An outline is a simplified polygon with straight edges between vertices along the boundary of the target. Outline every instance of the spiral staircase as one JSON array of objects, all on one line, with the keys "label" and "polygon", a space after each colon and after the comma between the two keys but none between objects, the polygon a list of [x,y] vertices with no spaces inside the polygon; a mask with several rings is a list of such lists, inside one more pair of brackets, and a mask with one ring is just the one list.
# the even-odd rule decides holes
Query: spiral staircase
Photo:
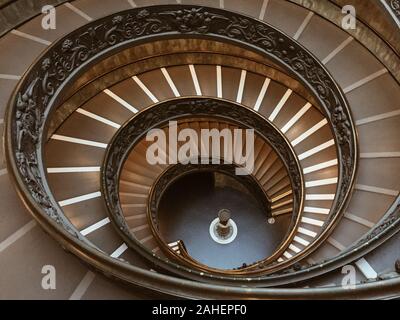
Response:
[{"label": "spiral staircase", "polygon": [[[330,0],[309,1],[295,0],[116,0],[36,1],[30,0],[0,1],[0,125],[4,144],[0,152],[0,288],[0,299],[164,299],[173,297],[199,299],[392,299],[400,297],[399,195],[400,119],[400,3],[395,0],[354,1]],[[175,146],[220,155],[206,164],[198,157],[189,163],[149,163],[146,156],[151,144],[147,138],[149,131],[159,127],[169,138],[168,125],[175,122],[178,135],[191,132]],[[239,129],[254,129],[254,166],[247,176],[233,174],[242,165],[243,153],[238,151],[226,164],[227,146],[213,147],[193,138],[206,129],[234,134]],[[227,245],[218,244],[210,238],[209,225],[221,207],[230,209],[238,230],[236,239]],[[357,9],[356,29],[342,29],[343,6],[350,4]],[[45,30],[41,24],[48,13],[41,13],[43,5],[55,6],[56,28]],[[42,288],[45,266],[53,266],[56,273],[56,288]],[[353,289],[342,285],[350,266],[356,273]],[[171,160],[171,139],[157,150]],[[247,149],[244,136],[234,146]]]}]

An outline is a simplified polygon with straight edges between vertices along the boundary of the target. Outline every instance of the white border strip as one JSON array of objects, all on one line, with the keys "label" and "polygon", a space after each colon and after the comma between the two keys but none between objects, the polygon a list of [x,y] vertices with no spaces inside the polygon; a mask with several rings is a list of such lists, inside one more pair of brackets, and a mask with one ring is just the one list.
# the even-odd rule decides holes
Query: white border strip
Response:
[{"label": "white border strip", "polygon": [[125,220],[127,221],[134,220],[142,219],[147,217],[147,214],[135,214],[137,215],[125,216]]},{"label": "white border strip", "polygon": [[93,21],[93,18],[88,15],[84,12],[70,3],[66,1],[65,6],[68,8],[72,11],[86,20],[90,22]]},{"label": "white border strip", "polygon": [[51,138],[51,139],[61,141],[68,142],[72,143],[86,145],[101,148],[105,149],[107,148],[107,144],[93,141],[76,138],[65,136],[54,134]]},{"label": "white border strip", "polygon": [[108,217],[104,219],[103,219],[96,223],[80,231],[80,233],[84,236],[86,236],[93,232],[110,223],[110,219]]},{"label": "white border strip", "polygon": [[365,226],[369,228],[373,228],[375,225],[376,224],[368,220],[350,213],[349,214],[348,212],[344,214],[344,217],[352,221]]},{"label": "white border strip", "polygon": [[259,16],[259,20],[263,20],[265,16],[267,8],[269,1],[270,0],[264,0],[261,8]]},{"label": "white border strip", "polygon": [[338,178],[331,178],[329,179],[323,179],[319,180],[309,181],[305,183],[306,188],[316,187],[319,186],[323,186],[328,185],[335,184],[338,182]]},{"label": "white border strip", "polygon": [[320,145],[305,152],[299,155],[299,160],[301,161],[324,150],[334,145],[335,143],[333,139],[332,139]]},{"label": "white border strip", "polygon": [[100,172],[100,166],[95,166],[91,167],[61,167],[47,168],[47,172],[50,174],[67,173],[83,173],[96,172]]},{"label": "white border strip", "polygon": [[269,117],[269,119],[272,123],[273,122],[281,110],[284,105],[285,105],[287,101],[290,97],[293,91],[290,89],[288,89],[275,108]]},{"label": "white border strip", "polygon": [[350,36],[345,40],[335,49],[324,59],[322,61],[323,64],[327,64],[329,62],[339,53],[348,45],[351,43],[354,38]]},{"label": "white border strip", "polygon": [[143,244],[150,240],[154,238],[152,234],[144,238],[139,240],[139,242]]},{"label": "white border strip", "polygon": [[270,84],[271,80],[270,78],[265,78],[263,85],[260,91],[259,95],[255,104],[254,109],[255,111],[259,111],[261,105],[263,101],[268,88]]},{"label": "white border strip", "polygon": [[6,175],[8,172],[6,168],[2,169],[0,169],[0,176]]},{"label": "white border strip", "polygon": [[307,15],[302,23],[298,29],[293,37],[293,39],[298,40],[299,38],[302,34],[310,22],[314,14],[311,10]]},{"label": "white border strip", "polygon": [[7,80],[15,80],[17,81],[21,79],[21,76],[16,75],[4,74],[0,74],[0,79]]},{"label": "white border strip", "polygon": [[241,73],[240,81],[237,94],[236,102],[238,103],[242,103],[243,94],[246,80],[247,72],[246,70],[242,70]]},{"label": "white border strip", "polygon": [[93,281],[95,277],[95,275],[93,272],[89,271],[88,271],[78,285],[74,291],[69,298],[69,300],[81,300],[84,295],[89,287]]},{"label": "white border strip", "polygon": [[344,251],[346,249],[345,246],[344,246],[336,240],[331,237],[330,236],[327,240],[327,242],[340,251]]},{"label": "white border strip", "polygon": [[169,85],[175,96],[176,97],[180,97],[180,95],[179,91],[176,86],[171,77],[166,68],[162,67],[161,70],[165,78]]},{"label": "white border strip", "polygon": [[2,252],[12,245],[21,238],[27,233],[31,230],[37,225],[36,220],[32,220],[26,224],[15,232],[0,243],[0,253]]},{"label": "white border strip", "polygon": [[137,5],[134,0],[127,0],[128,2],[132,7],[132,8],[136,8],[137,6]]},{"label": "white border strip", "polygon": [[289,249],[297,254],[301,252],[301,249],[294,245],[295,244],[290,244],[289,247]]},{"label": "white border strip", "polygon": [[195,89],[197,95],[200,96],[202,95],[202,93],[198,79],[195,68],[196,67],[192,64],[190,64],[189,67],[193,82]]},{"label": "white border strip", "polygon": [[144,230],[150,227],[149,226],[148,224],[147,224],[142,225],[131,229],[129,230],[134,233],[140,231]]},{"label": "white border strip", "polygon": [[328,215],[330,211],[330,209],[315,207],[310,207],[306,206],[305,208],[304,206],[304,212],[310,213],[321,214]]},{"label": "white border strip", "polygon": [[313,231],[307,229],[303,227],[299,227],[297,231],[300,233],[308,236],[314,238],[317,236],[317,233]]},{"label": "white border strip", "polygon": [[15,29],[14,29],[10,32],[13,34],[20,37],[31,40],[44,45],[49,46],[53,43],[51,42],[46,40],[29,34],[25,33]]},{"label": "white border strip", "polygon": [[334,200],[335,196],[335,194],[306,194],[305,199],[307,201],[319,201],[330,200]]},{"label": "white border strip", "polygon": [[284,134],[296,123],[300,120],[303,115],[312,107],[312,103],[308,103],[304,106],[303,106],[301,110],[289,120],[281,130]]},{"label": "white border strip", "polygon": [[372,186],[364,185],[360,184],[356,184],[355,189],[357,190],[369,192],[373,193],[382,194],[390,196],[398,196],[399,192],[400,191],[389,189]]},{"label": "white border strip", "polygon": [[367,159],[387,158],[399,158],[400,156],[400,152],[376,152],[372,153],[360,153],[360,158]]},{"label": "white border strip", "polygon": [[120,192],[120,196],[123,197],[121,196],[129,197],[142,198],[146,198],[149,196],[146,194],[139,193],[125,192]]},{"label": "white border strip", "polygon": [[217,97],[219,98],[223,98],[223,92],[222,75],[222,67],[219,65],[216,66],[217,84]]},{"label": "white border strip", "polygon": [[127,109],[134,113],[137,113],[138,111],[138,110],[126,101],[114,93],[110,90],[108,89],[104,89],[103,92],[118,102]]},{"label": "white border strip", "polygon": [[159,101],[155,96],[148,88],[137,76],[133,76],[132,78],[135,82],[145,93],[152,101],[154,103],[158,103]]},{"label": "white border strip", "polygon": [[141,189],[150,190],[151,188],[151,186],[144,185],[128,181],[121,179],[120,180],[120,184],[123,184],[127,186],[134,187],[143,188]]},{"label": "white border strip", "polygon": [[349,93],[354,90],[370,82],[387,73],[388,73],[388,70],[386,69],[382,69],[362,79],[347,87],[343,89],[343,91],[345,94]]},{"label": "white border strip", "polygon": [[146,208],[147,206],[147,204],[122,204],[121,207],[124,208]]},{"label": "white border strip", "polygon": [[369,117],[356,121],[356,125],[359,126],[360,126],[378,121],[387,119],[393,117],[400,116],[400,110],[396,110],[394,111],[385,113]]},{"label": "white border strip", "polygon": [[324,223],[325,222],[320,220],[304,217],[302,217],[301,220],[302,223],[308,224],[316,226],[322,227]]},{"label": "white border strip", "polygon": [[293,240],[298,243],[306,247],[307,246],[311,243],[310,242],[298,236],[295,236]]},{"label": "white border strip", "polygon": [[110,257],[115,258],[119,258],[128,248],[128,246],[124,243],[116,249],[110,256]]},{"label": "white border strip", "polygon": [[334,160],[327,161],[313,166],[307,167],[303,169],[303,173],[306,174],[312,173],[317,171],[325,169],[330,167],[335,166],[338,164],[338,160],[336,159],[332,159]]},{"label": "white border strip", "polygon": [[367,279],[375,279],[379,276],[378,275],[377,273],[367,261],[365,258],[362,258],[356,262],[355,263],[356,265],[363,274]]},{"label": "white border strip", "polygon": [[312,135],[317,131],[323,127],[328,123],[327,119],[324,119],[322,120],[311,128],[302,134],[297,138],[291,142],[292,146],[294,147]]},{"label": "white border strip", "polygon": [[83,115],[100,122],[115,128],[118,129],[122,126],[112,121],[100,116],[90,112],[81,108],[79,108],[75,111],[78,113]]},{"label": "white border strip", "polygon": [[76,197],[61,201],[59,201],[59,205],[62,207],[85,201],[96,198],[101,197],[101,192],[99,191],[97,192],[96,192],[80,196]]},{"label": "white border strip", "polygon": [[289,259],[293,257],[293,255],[286,251],[282,254],[288,259]]}]

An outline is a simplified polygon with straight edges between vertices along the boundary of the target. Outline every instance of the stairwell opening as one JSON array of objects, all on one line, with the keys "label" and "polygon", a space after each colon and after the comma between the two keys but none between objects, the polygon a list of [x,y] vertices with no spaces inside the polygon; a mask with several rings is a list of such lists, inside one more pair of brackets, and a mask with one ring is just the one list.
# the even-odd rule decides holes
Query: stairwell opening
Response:
[{"label": "stairwell opening", "polygon": [[[159,207],[158,218],[159,232],[165,242],[170,243],[179,240],[183,241],[190,256],[197,261],[210,267],[221,269],[237,269],[251,264],[271,255],[282,240],[286,233],[290,222],[290,216],[280,219],[274,224],[269,224],[265,209],[247,187],[238,179],[224,173],[209,171],[201,171],[187,174],[173,182],[162,196]],[[231,218],[237,226],[237,234],[234,240],[226,244],[222,244],[213,240],[209,233],[210,223],[217,218],[220,209],[228,209],[231,213]]]}]

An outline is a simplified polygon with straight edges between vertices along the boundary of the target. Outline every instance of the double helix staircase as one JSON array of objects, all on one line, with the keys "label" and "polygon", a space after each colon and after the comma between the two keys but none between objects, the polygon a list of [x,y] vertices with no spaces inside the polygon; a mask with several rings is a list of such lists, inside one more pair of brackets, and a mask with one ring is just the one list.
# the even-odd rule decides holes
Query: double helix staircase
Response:
[{"label": "double helix staircase", "polygon": [[[356,294],[361,298],[394,298],[400,296],[399,249],[399,156],[400,47],[398,13],[393,1],[352,1],[358,13],[357,30],[341,29],[343,1],[227,0],[199,0],[195,1],[149,0],[47,1],[56,7],[57,29],[47,31],[42,28],[41,6],[33,1],[8,1],[1,7],[0,70],[0,125],[5,146],[0,151],[0,198],[0,287],[0,298],[69,299],[139,299],[175,297],[194,298],[351,298]],[[150,164],[146,156],[151,142],[145,139],[149,129],[161,127],[168,137],[167,122],[176,120],[178,133],[188,129],[200,136],[202,129],[234,130],[255,127],[254,168],[250,176],[258,198],[268,204],[263,223],[282,228],[275,249],[258,260],[236,268],[217,269],[202,264],[191,255],[191,246],[183,239],[164,239],[160,226],[165,222],[156,214],[161,196],[185,166],[176,170],[176,164]],[[42,289],[43,266],[55,266],[57,283],[56,290]],[[344,265],[355,267],[355,289],[349,291],[342,287]],[[193,139],[193,150],[204,150],[203,142]],[[26,10],[17,10],[24,2],[30,3]],[[187,104],[194,107],[178,114]],[[169,144],[161,151],[168,156]],[[220,145],[219,154],[224,155],[226,150]]]}]

